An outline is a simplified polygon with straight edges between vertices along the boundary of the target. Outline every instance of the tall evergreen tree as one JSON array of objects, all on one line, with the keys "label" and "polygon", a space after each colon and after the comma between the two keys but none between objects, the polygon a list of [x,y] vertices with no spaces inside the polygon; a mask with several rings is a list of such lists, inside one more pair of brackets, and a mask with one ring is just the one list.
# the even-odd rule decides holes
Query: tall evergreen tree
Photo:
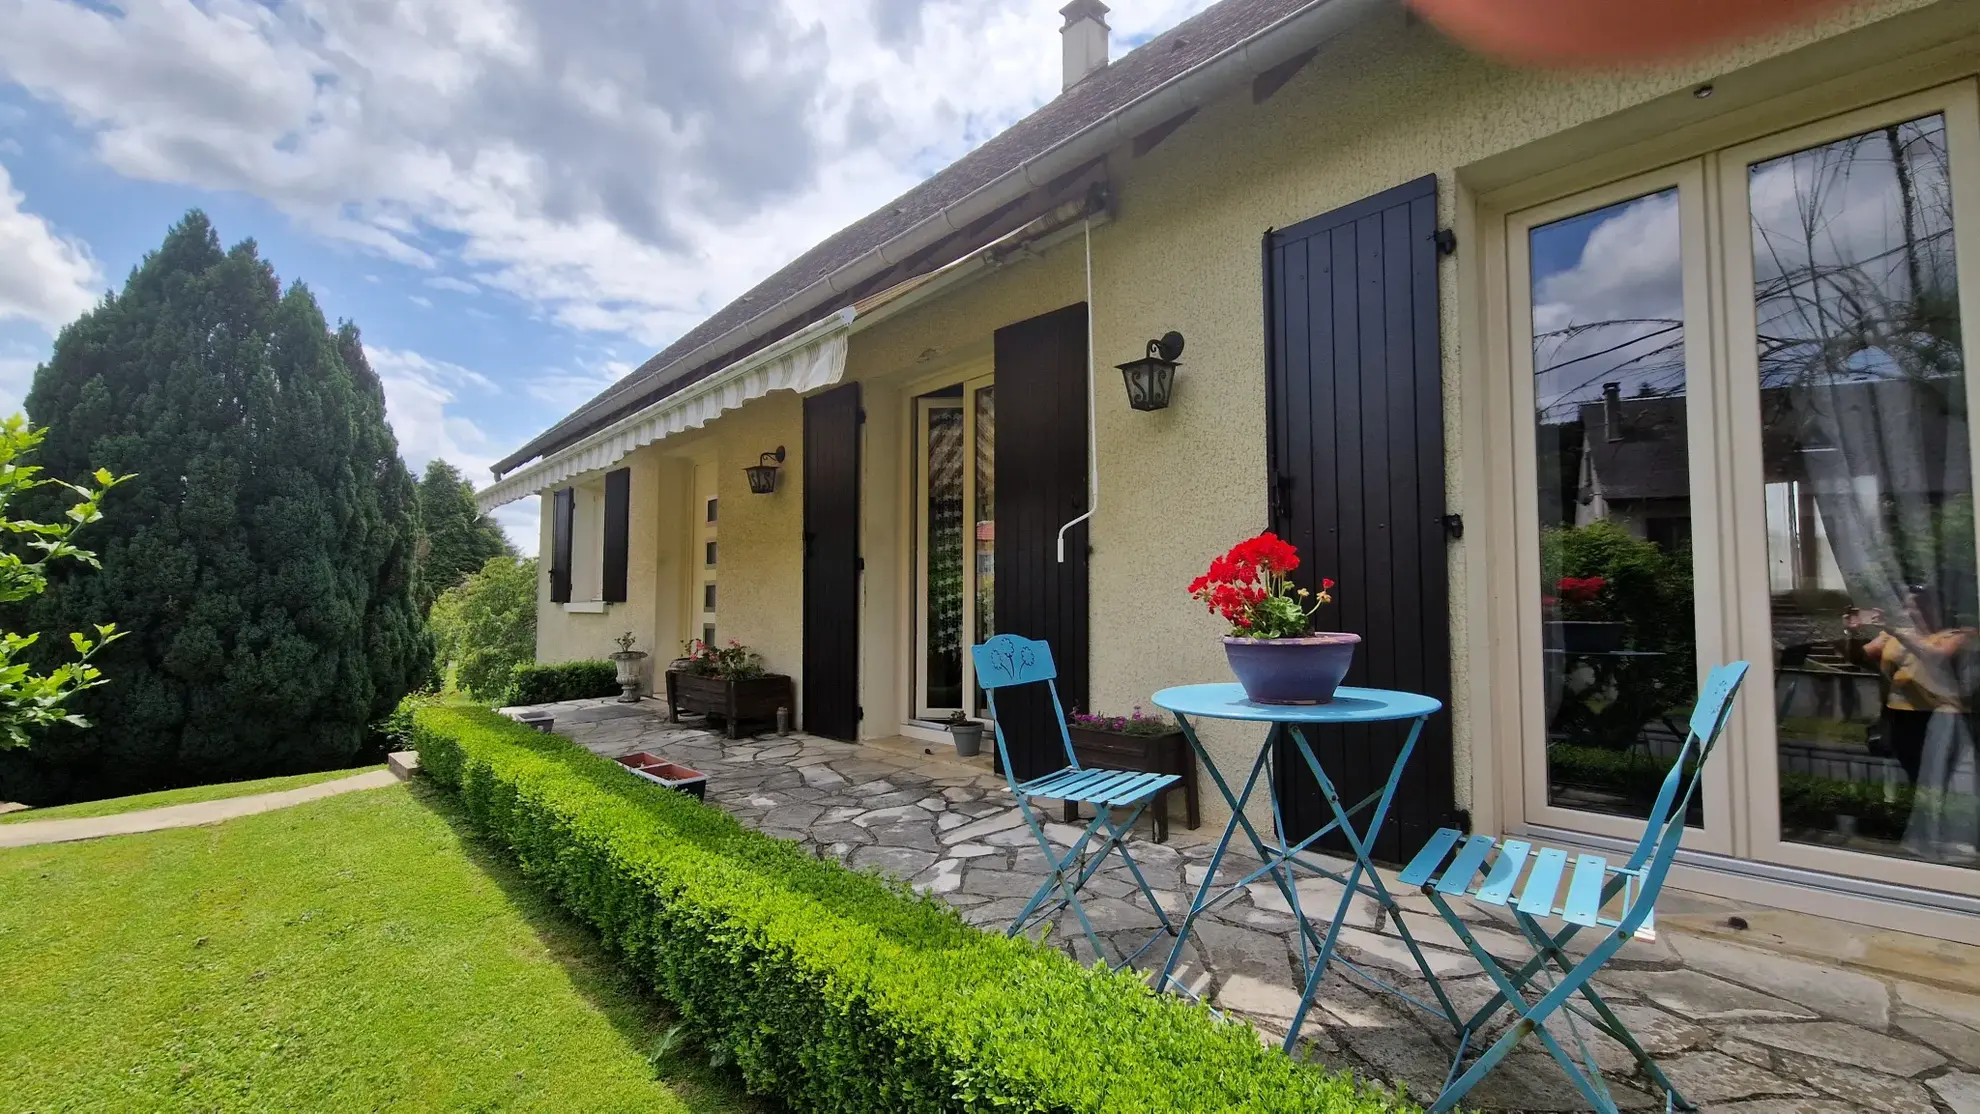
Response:
[{"label": "tall evergreen tree", "polygon": [[282,284],[250,240],[224,252],[206,216],[194,210],[133,271],[124,288],[60,332],[50,361],[38,368],[26,403],[31,419],[48,430],[39,461],[54,475],[86,474],[96,466],[138,476],[112,493],[95,542],[102,571],[51,570],[49,589],[25,616],[47,643],[108,617],[131,635],[103,650],[96,661],[115,682],[77,700],[94,731],[54,730],[29,749],[0,753],[0,797],[37,803],[335,766],[355,760],[371,742],[370,730],[427,671],[429,649],[413,594],[417,491],[385,420],[383,388],[365,360],[354,324],[331,330],[306,286]]},{"label": "tall evergreen tree", "polygon": [[515,556],[515,551],[494,519],[476,508],[473,487],[454,466],[438,458],[429,462],[417,490],[423,537],[418,560],[419,603],[426,612],[440,593],[456,586],[496,556]]}]

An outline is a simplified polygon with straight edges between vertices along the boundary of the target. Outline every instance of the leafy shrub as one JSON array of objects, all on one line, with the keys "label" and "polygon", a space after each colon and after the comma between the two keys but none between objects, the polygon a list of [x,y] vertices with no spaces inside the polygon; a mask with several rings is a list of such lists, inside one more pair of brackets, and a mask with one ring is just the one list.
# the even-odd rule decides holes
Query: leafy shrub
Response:
[{"label": "leafy shrub", "polygon": [[429,622],[434,634],[438,661],[452,666],[454,686],[482,701],[500,698],[510,682],[514,666],[533,661],[536,635],[537,565],[535,560],[496,555],[460,583],[442,592],[432,607]]},{"label": "leafy shrub", "polygon": [[402,751],[413,747],[414,714],[417,709],[433,703],[439,698],[429,693],[409,693],[403,697],[390,715],[376,725],[376,731],[385,739],[385,749],[389,751]]},{"label": "leafy shrub", "polygon": [[602,660],[586,660],[544,665],[525,663],[512,667],[509,685],[502,699],[506,705],[529,705],[617,695],[621,692],[614,663]]},{"label": "leafy shrub", "polygon": [[646,783],[559,737],[543,735],[482,709],[438,707],[415,713],[423,768],[459,795],[467,813],[679,1010],[712,1053],[735,1064],[750,1087],[802,1111],[1183,1111],[1377,1112],[1414,1109],[1388,1095],[1262,1046],[1248,1026],[1216,1022],[1205,1010],[1153,993],[1132,974],[1082,969],[1056,950],[974,930],[938,900],[807,855],[798,845],[749,831],[722,811]]}]

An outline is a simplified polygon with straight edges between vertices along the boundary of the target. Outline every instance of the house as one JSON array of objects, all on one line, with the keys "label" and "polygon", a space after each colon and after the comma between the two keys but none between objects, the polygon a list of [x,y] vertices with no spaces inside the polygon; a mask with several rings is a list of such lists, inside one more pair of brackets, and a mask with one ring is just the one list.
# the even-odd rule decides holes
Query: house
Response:
[{"label": "house", "polygon": [[[1785,479],[1821,473],[1816,439],[1762,435],[1761,389],[1818,404],[1838,383],[1889,379],[1900,394],[1851,482],[1936,467],[1939,510],[1946,596],[1972,599],[1970,461],[1961,316],[1980,312],[1980,3],[1876,0],[1711,57],[1628,73],[1515,71],[1468,54],[1391,3],[1372,0],[1225,0],[1117,60],[1106,58],[1105,5],[1077,0],[1063,8],[1063,94],[900,198],[819,244],[498,464],[483,507],[534,497],[543,503],[540,659],[599,657],[628,628],[663,663],[685,638],[739,639],[796,680],[798,722],[837,739],[942,738],[932,721],[980,706],[964,647],[1000,630],[1050,640],[1069,702],[1121,712],[1169,684],[1229,679],[1215,623],[1183,590],[1212,555],[1268,526],[1299,545],[1308,573],[1340,582],[1323,624],[1366,636],[1351,682],[1431,693],[1449,704],[1419,744],[1380,853],[1399,860],[1445,823],[1614,850],[1641,824],[1552,791],[1563,768],[1547,733],[1570,671],[1548,666],[1541,538],[1589,523],[1581,486],[1689,566],[1682,612],[1651,647],[1681,680],[1728,658],[1754,661],[1753,693],[1775,684],[1778,563],[1841,560],[1859,584],[1910,549],[1905,516],[1825,514],[1812,526],[1776,529]],[[1980,943],[1980,871],[1957,823],[1857,824],[1847,790],[1783,776],[1774,701],[1746,699],[1704,786],[1703,830],[1686,840],[1680,886]],[[1186,340],[1165,408],[1136,408],[1118,371],[1172,331]],[[1369,786],[1396,736],[1370,730],[1324,744],[1345,793]],[[1954,737],[1919,802],[1972,801],[1972,741]],[[1023,773],[1054,760],[1039,708],[1007,708]],[[1290,825],[1313,831],[1326,809],[1301,771],[1280,783]],[[1253,754],[1257,736],[1237,728],[1204,733],[1227,769]],[[1560,432],[1568,424],[1604,430],[1569,468]],[[773,465],[775,490],[754,494],[745,468]]]}]

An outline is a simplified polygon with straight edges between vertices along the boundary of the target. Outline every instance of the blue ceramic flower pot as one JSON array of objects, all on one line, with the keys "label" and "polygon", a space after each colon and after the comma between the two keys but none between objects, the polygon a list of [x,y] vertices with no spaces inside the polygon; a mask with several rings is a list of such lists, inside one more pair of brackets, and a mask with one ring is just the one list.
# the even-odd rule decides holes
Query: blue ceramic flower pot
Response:
[{"label": "blue ceramic flower pot", "polygon": [[1328,703],[1349,669],[1360,635],[1350,633],[1324,632],[1300,638],[1266,639],[1227,637],[1223,639],[1231,669],[1250,700],[1258,703],[1304,705]]}]

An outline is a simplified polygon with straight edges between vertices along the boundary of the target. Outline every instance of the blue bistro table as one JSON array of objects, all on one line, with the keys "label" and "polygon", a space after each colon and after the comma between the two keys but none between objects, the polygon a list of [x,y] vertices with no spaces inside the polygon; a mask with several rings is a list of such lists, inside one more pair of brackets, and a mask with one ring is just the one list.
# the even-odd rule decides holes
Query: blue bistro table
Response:
[{"label": "blue bistro table", "polygon": [[[1236,682],[1172,687],[1155,693],[1153,703],[1175,714],[1186,738],[1232,812],[1156,986],[1181,989],[1173,974],[1200,915],[1269,875],[1288,902],[1299,927],[1304,989],[1283,1046],[1291,1052],[1330,962],[1336,962],[1372,984],[1446,1020],[1460,1033],[1463,1024],[1402,918],[1367,853],[1387,815],[1401,775],[1429,716],[1443,708],[1440,701],[1428,696],[1388,690],[1341,687],[1328,705],[1274,705],[1251,702]],[[1311,726],[1373,723],[1414,720],[1384,787],[1353,805],[1345,805],[1315,755],[1306,731]],[[1339,933],[1356,894],[1366,894],[1378,902],[1412,956],[1437,1001],[1431,1006],[1334,953]],[[1309,836],[1289,844],[1271,767],[1274,746],[1289,740],[1315,778],[1335,818]],[[1202,746],[1192,721],[1205,719],[1257,722],[1270,725],[1239,793],[1234,795],[1213,757]],[[1323,939],[1302,913],[1295,869],[1328,878],[1342,885],[1341,901]],[[1238,829],[1247,834],[1262,865],[1219,889],[1217,872]],[[1345,875],[1306,854],[1316,841],[1338,830],[1352,849],[1353,866]],[[1245,807],[1262,780],[1272,803],[1273,831],[1269,842],[1246,817]],[[1373,807],[1365,828],[1357,831],[1351,819]]]}]

